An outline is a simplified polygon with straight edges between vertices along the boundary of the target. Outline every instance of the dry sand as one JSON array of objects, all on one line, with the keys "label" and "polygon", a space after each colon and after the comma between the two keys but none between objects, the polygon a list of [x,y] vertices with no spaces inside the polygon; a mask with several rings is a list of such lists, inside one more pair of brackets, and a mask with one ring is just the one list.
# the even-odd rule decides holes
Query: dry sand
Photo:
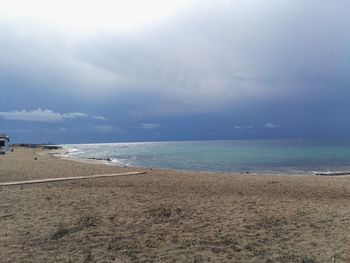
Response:
[{"label": "dry sand", "polygon": [[[0,187],[0,262],[306,262],[350,262],[350,177],[278,176],[220,174],[200,172],[185,172],[146,169],[148,174],[142,175],[60,182],[32,185]],[[90,164],[57,159],[48,155],[38,155],[39,150],[27,149],[17,149],[0,158],[0,182],[32,179],[112,173],[144,169],[117,168],[99,164]]]}]

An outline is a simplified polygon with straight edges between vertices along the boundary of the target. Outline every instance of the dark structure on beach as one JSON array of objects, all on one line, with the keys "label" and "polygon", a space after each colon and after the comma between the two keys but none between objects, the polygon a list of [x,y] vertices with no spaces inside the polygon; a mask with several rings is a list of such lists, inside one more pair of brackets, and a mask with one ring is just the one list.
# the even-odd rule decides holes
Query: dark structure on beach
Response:
[{"label": "dark structure on beach", "polygon": [[10,141],[9,137],[5,134],[0,134],[0,152],[1,154],[5,154],[8,150],[9,143]]}]

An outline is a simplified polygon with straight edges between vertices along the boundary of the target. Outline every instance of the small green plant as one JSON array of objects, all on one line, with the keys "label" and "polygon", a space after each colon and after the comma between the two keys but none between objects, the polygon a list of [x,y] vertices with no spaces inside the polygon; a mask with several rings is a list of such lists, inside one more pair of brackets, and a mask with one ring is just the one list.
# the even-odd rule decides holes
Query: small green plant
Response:
[{"label": "small green plant", "polygon": [[255,212],[258,218],[258,222],[260,226],[269,227],[271,227],[276,226],[280,224],[281,220],[276,214],[272,214],[266,211],[255,209]]},{"label": "small green plant", "polygon": [[228,235],[225,235],[221,236],[221,238],[223,245],[228,246],[226,247],[236,248],[238,245],[239,244],[237,240],[234,236]]},{"label": "small green plant", "polygon": [[73,263],[74,262],[71,257],[72,256],[66,256],[68,257],[64,257],[63,260],[64,263]]},{"label": "small green plant", "polygon": [[97,226],[96,225],[99,219],[98,215],[99,214],[93,211],[90,211],[85,214],[82,215],[79,219],[78,223],[80,227],[81,228],[85,228]]},{"label": "small green plant", "polygon": [[315,257],[311,256],[308,256],[304,255],[306,256],[301,256],[300,260],[302,260],[299,262],[304,263],[316,263],[316,261]]},{"label": "small green plant", "polygon": [[161,204],[151,208],[148,212],[156,221],[166,221],[171,219],[172,220],[178,220],[184,216],[184,212],[181,208],[172,206],[172,205]]},{"label": "small green plant", "polygon": [[162,205],[160,205],[150,210],[151,214],[155,217],[169,218],[171,216],[172,212],[172,208],[168,206]]},{"label": "small green plant", "polygon": [[86,254],[84,259],[84,263],[88,263],[93,261],[93,258],[91,245],[89,245],[86,251]]},{"label": "small green plant", "polygon": [[284,263],[294,262],[297,263],[315,263],[317,262],[315,257],[313,256],[305,255],[301,255],[297,253],[292,252],[289,252],[285,253],[279,257],[278,258],[279,262]]},{"label": "small green plant", "polygon": [[56,240],[60,239],[69,234],[69,228],[65,227],[61,222],[57,227],[57,228],[53,234],[51,238]]}]

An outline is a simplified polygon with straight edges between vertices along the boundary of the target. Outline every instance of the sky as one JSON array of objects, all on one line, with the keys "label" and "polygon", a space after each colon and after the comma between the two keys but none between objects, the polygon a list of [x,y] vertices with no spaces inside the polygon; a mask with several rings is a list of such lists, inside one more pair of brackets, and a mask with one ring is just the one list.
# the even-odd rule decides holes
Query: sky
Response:
[{"label": "sky", "polygon": [[350,2],[345,0],[266,0],[169,0],[129,1],[113,0],[59,0],[1,0],[0,23],[0,133],[8,133],[13,142],[40,143],[80,143],[136,141],[232,139],[317,138],[349,137],[350,131],[350,18]]}]

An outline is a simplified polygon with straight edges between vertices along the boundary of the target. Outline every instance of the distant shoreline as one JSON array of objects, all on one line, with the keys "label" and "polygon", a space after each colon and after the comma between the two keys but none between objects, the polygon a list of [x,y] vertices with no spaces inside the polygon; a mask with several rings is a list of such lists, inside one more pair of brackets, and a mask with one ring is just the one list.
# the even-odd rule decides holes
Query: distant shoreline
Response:
[{"label": "distant shoreline", "polygon": [[[85,158],[73,156],[69,156],[66,150],[71,149],[69,148],[61,147],[59,152],[55,151],[43,152],[44,154],[48,154],[54,157],[59,159],[68,160],[80,163],[93,164],[99,164],[113,167],[126,168],[131,168],[152,170],[167,171],[182,172],[199,173],[222,174],[242,175],[275,176],[315,176],[311,171],[294,171],[294,173],[282,172],[271,171],[271,172],[265,171],[267,172],[251,172],[245,171],[241,172],[235,171],[218,171],[202,170],[180,169],[171,168],[163,167],[157,167],[135,166],[129,166],[116,163],[113,163],[110,158],[103,159],[101,158]],[[49,149],[43,148],[44,151]]]},{"label": "distant shoreline", "polygon": [[[30,144],[29,144],[13,144],[12,147],[15,148],[21,147],[22,148],[40,149],[52,151],[46,153],[55,157],[74,161],[84,163],[103,164],[103,165],[119,167],[124,168],[140,168],[149,169],[170,170],[184,172],[207,172],[211,173],[238,174],[269,175],[290,176],[290,175],[297,176],[350,176],[350,170],[332,169],[334,170],[318,170],[314,169],[306,170],[302,169],[284,170],[286,171],[273,170],[249,171],[251,170],[241,171],[234,170],[228,171],[213,170],[203,169],[195,169],[177,168],[157,166],[128,165],[121,162],[114,161],[118,159],[108,157],[104,158],[96,157],[88,157],[74,156],[70,155],[70,151],[79,151],[75,147],[71,147],[59,145]],[[111,145],[108,143],[103,144],[82,144],[85,145]],[[143,142],[146,143],[153,143],[151,142]],[[120,144],[118,143],[111,143],[114,144]],[[128,144],[126,143],[119,143],[122,144]]]},{"label": "distant shoreline", "polygon": [[43,149],[52,150],[63,149],[63,147],[58,145],[54,145],[38,144],[18,143],[20,144],[11,144],[10,147],[15,148],[21,147],[22,148],[34,148],[32,149],[39,148]]},{"label": "distant shoreline", "polygon": [[[301,143],[300,140],[256,141],[224,141],[192,141],[170,142],[148,142],[126,143],[80,144],[59,145],[67,148],[67,154],[63,157],[68,158],[81,159],[85,162],[90,161],[99,161],[104,164],[122,167],[141,167],[157,169],[165,169],[185,171],[203,171],[225,173],[250,174],[300,175],[312,176],[316,173],[318,174],[347,173],[350,169],[350,159],[348,156],[349,162],[344,162],[345,159],[339,154],[343,154],[342,149],[332,148],[335,152],[329,152],[327,146],[321,144],[323,148],[319,148],[320,142],[311,141]],[[327,153],[327,159],[324,159],[324,153]],[[346,149],[350,152],[350,144]]]}]

